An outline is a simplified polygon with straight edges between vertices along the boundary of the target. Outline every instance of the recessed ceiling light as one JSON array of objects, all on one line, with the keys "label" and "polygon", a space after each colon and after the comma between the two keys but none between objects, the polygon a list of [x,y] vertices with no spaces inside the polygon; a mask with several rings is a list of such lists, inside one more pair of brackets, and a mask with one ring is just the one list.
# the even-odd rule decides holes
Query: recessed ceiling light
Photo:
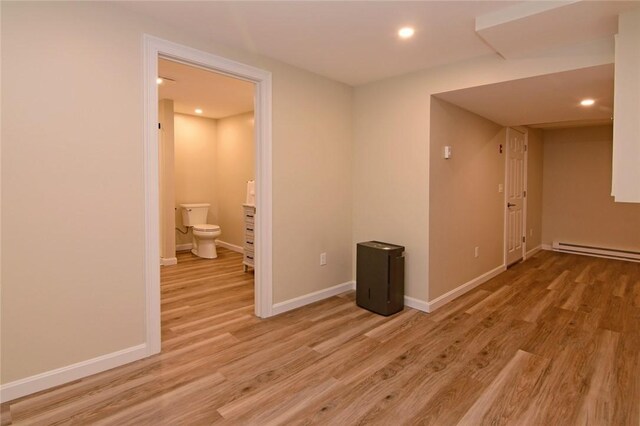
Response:
[{"label": "recessed ceiling light", "polygon": [[159,77],[156,80],[156,82],[158,85],[163,83],[164,79],[163,81],[163,78]]},{"label": "recessed ceiling light", "polygon": [[595,101],[594,99],[585,99],[580,102],[580,104],[583,106],[590,106],[594,105]]},{"label": "recessed ceiling light", "polygon": [[407,39],[412,37],[413,36],[415,32],[414,28],[410,27],[402,27],[398,32],[398,36],[403,39]]},{"label": "recessed ceiling light", "polygon": [[196,110],[195,108],[195,113],[198,114],[202,114],[203,112],[203,110],[199,108],[197,108]]}]

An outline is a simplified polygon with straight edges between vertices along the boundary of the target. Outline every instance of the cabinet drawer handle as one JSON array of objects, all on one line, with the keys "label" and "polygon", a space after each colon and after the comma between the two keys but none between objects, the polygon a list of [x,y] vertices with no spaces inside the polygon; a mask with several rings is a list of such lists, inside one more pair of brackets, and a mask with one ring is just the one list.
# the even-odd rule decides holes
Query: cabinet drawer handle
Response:
[{"label": "cabinet drawer handle", "polygon": [[249,259],[253,260],[253,257],[251,256],[246,256],[248,260]]},{"label": "cabinet drawer handle", "polygon": [[252,245],[255,243],[248,241],[245,242],[248,244]]},{"label": "cabinet drawer handle", "polygon": [[254,218],[254,216],[252,215],[246,215],[247,218]]},{"label": "cabinet drawer handle", "polygon": [[252,228],[246,228],[246,231],[254,231],[254,229]]}]

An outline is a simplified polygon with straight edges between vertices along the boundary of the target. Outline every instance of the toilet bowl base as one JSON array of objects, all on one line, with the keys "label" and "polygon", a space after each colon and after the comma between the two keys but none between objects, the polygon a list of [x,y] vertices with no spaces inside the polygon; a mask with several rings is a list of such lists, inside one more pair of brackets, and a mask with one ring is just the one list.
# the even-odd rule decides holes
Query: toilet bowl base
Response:
[{"label": "toilet bowl base", "polygon": [[200,238],[198,242],[194,237],[194,241],[191,252],[195,255],[199,257],[209,259],[213,259],[217,258],[217,251],[215,243],[215,240],[211,239],[204,240]]}]

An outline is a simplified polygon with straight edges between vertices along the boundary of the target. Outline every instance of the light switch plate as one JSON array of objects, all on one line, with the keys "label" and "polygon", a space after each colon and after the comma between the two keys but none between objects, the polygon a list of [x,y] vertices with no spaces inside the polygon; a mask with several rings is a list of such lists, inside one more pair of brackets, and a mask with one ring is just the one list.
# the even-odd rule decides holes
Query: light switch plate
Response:
[{"label": "light switch plate", "polygon": [[450,146],[445,146],[443,150],[443,155],[445,159],[450,159],[452,156],[452,147]]}]

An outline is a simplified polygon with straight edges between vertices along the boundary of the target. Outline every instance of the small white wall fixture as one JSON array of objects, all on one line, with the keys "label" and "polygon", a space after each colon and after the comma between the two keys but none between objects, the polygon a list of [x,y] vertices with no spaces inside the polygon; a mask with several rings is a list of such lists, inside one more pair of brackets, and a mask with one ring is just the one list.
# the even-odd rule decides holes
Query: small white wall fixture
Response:
[{"label": "small white wall fixture", "polygon": [[159,171],[157,138],[158,124],[158,94],[156,81],[158,70],[158,58],[164,58],[255,83],[255,108],[256,186],[255,283],[255,314],[261,318],[272,316],[272,102],[272,77],[270,72],[185,46],[144,34],[144,147],[145,229],[145,271],[146,299],[146,338],[147,356],[159,353],[161,348],[160,301],[159,205]]}]

